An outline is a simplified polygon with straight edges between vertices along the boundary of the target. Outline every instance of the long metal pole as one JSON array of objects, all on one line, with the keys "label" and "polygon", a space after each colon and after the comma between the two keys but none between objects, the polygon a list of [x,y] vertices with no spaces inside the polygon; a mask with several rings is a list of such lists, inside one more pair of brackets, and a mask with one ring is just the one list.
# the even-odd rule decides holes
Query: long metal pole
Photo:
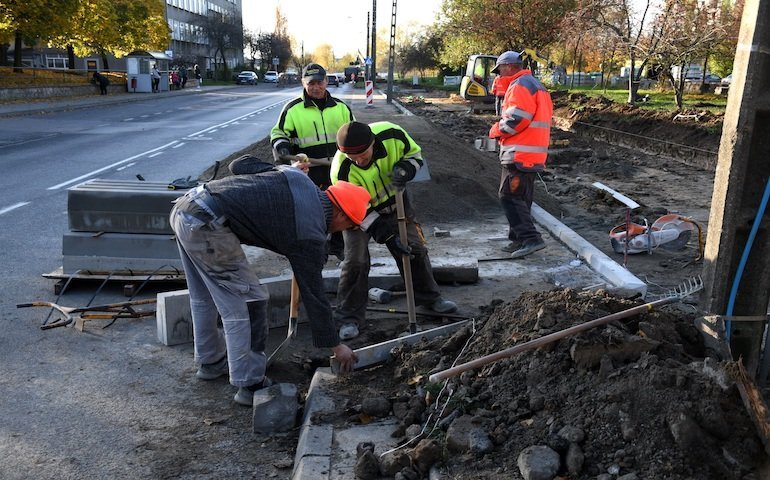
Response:
[{"label": "long metal pole", "polygon": [[372,16],[371,39],[371,59],[372,61],[370,71],[370,80],[376,85],[376,6],[377,0],[372,0]]}]

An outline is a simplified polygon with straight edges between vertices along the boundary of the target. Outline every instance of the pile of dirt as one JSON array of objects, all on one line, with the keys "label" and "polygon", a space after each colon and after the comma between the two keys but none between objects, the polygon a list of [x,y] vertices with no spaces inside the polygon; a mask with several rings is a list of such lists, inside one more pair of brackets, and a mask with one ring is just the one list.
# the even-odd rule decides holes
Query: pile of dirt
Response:
[{"label": "pile of dirt", "polygon": [[[437,463],[453,478],[527,478],[522,471],[532,467],[525,458],[551,455],[555,460],[552,473],[566,478],[683,479],[704,478],[737,479],[759,478],[757,471],[765,458],[760,441],[738,393],[721,364],[708,356],[691,316],[683,310],[656,311],[618,321],[519,354],[451,378],[444,387],[426,382],[431,374],[545,335],[636,306],[639,302],[610,295],[603,291],[589,293],[563,289],[526,293],[511,302],[498,301],[473,325],[466,326],[449,338],[439,338],[395,350],[392,364],[348,377],[341,394],[364,403],[385,395],[402,424],[397,433],[407,441],[421,431],[444,451]],[[414,440],[407,449],[414,465],[420,463]],[[348,421],[361,421],[366,415],[347,417]]]}]

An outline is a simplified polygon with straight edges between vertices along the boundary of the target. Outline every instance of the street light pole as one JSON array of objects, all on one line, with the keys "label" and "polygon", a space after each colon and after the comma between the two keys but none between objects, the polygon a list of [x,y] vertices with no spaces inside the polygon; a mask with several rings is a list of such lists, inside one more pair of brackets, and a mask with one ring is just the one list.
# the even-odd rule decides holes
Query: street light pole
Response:
[{"label": "street light pole", "polygon": [[371,60],[372,60],[370,72],[370,79],[373,83],[373,85],[376,84],[376,6],[377,2],[376,0],[372,0],[373,5],[372,9],[371,48]]}]

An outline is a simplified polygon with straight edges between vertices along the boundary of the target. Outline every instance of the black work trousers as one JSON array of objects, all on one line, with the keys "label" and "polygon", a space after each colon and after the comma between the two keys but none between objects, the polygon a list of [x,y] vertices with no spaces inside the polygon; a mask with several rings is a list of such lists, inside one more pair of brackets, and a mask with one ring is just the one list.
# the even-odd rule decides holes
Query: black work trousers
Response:
[{"label": "black work trousers", "polygon": [[531,207],[533,200],[536,172],[526,172],[518,170],[514,165],[503,165],[499,190],[499,199],[509,224],[508,238],[512,241],[518,241],[524,244],[532,244],[542,241],[542,237],[535,227],[531,213]]}]

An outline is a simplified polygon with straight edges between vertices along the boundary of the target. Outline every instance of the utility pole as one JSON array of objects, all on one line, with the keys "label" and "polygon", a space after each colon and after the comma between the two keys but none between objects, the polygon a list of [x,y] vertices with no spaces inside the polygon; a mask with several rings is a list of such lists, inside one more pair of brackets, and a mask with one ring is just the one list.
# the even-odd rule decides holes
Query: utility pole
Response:
[{"label": "utility pole", "polygon": [[729,342],[734,359],[742,357],[749,375],[755,377],[760,366],[759,384],[763,385],[766,379],[769,347],[765,346],[764,357],[760,363],[760,354],[770,294],[770,277],[767,273],[770,262],[770,216],[759,214],[767,203],[770,186],[770,145],[767,140],[770,136],[770,0],[746,0],[738,40],[731,85],[724,119],[709,220],[704,269],[705,288],[701,299],[704,309],[708,313],[727,316]]},{"label": "utility pole", "polygon": [[370,79],[373,83],[373,85],[376,84],[376,6],[377,0],[372,0],[372,16],[371,39],[371,60],[372,60],[370,72]]},{"label": "utility pole", "polygon": [[[370,26],[370,18],[371,12],[367,12],[366,38],[366,57],[370,57],[370,33],[371,35]],[[365,75],[364,80],[370,80],[370,66],[365,62],[366,58],[362,59],[365,63]]]},{"label": "utility pole", "polygon": [[395,56],[396,21],[397,0],[393,0],[392,8],[391,23],[389,46],[388,80],[387,91],[387,103],[392,103],[393,87],[393,75]]}]

